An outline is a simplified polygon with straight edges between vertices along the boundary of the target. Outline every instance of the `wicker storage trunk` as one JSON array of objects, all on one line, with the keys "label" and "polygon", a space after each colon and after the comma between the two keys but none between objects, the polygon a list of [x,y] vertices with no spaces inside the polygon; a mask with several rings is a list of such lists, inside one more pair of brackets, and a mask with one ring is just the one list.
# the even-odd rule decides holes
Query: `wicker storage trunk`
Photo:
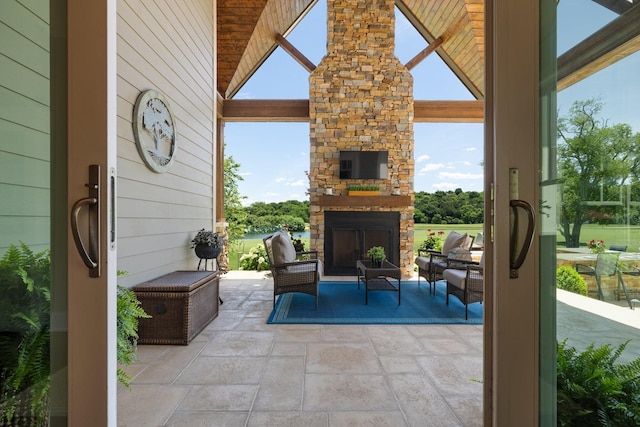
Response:
[{"label": "wicker storage trunk", "polygon": [[218,314],[219,281],[218,272],[206,271],[177,271],[137,285],[133,289],[143,308],[152,318],[139,320],[139,344],[179,344],[186,345],[212,321]]}]

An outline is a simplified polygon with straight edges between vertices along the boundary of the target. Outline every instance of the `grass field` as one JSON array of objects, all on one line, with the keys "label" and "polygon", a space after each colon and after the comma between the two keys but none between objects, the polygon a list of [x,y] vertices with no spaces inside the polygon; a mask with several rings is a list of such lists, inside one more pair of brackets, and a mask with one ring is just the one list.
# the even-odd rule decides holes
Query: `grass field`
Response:
[{"label": "grass field", "polygon": [[[590,239],[600,239],[604,241],[607,248],[612,244],[621,245],[628,245],[628,251],[633,252],[640,251],[640,226],[608,225],[602,225],[588,224],[582,226],[581,235],[581,246],[584,246]],[[435,231],[444,231],[446,236],[449,231],[454,230],[460,233],[468,233],[473,236],[482,231],[482,224],[458,224],[452,225],[430,224],[416,224],[414,231],[414,240],[416,247],[426,239],[428,235],[428,229]],[[234,248],[230,248],[230,268],[233,270],[238,269],[239,252],[242,248],[239,251]],[[244,253],[248,252],[250,248],[262,244],[262,240],[258,238],[247,238],[242,241],[244,244]],[[558,231],[557,235],[558,247],[564,247],[564,238]],[[305,247],[309,248],[309,238],[302,238],[305,243]]]}]

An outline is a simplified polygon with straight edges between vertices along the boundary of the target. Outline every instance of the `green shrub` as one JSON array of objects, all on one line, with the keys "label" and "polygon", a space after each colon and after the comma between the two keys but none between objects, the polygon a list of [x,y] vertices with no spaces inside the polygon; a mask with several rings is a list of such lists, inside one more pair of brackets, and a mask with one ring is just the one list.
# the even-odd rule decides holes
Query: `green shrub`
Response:
[{"label": "green shrub", "polygon": [[240,270],[255,270],[259,271],[268,270],[270,269],[268,257],[265,249],[263,245],[258,245],[251,248],[248,254],[244,254],[240,259]]},{"label": "green shrub", "polygon": [[580,354],[575,348],[567,346],[565,341],[558,343],[557,366],[557,398],[558,426],[640,426],[640,358],[627,364],[615,363],[629,341],[621,345],[613,352],[608,344],[596,349],[593,344]]},{"label": "green shrub", "polygon": [[[137,360],[138,318],[152,318],[142,309],[140,301],[137,298],[134,292],[118,284],[117,289],[117,358],[118,364],[126,366]],[[128,387],[133,379],[119,366],[117,369],[117,378],[119,382]],[[119,271],[118,275],[127,274]]]},{"label": "green shrub", "polygon": [[557,269],[557,288],[561,289],[581,295],[588,296],[588,290],[586,281],[573,267],[563,266]]}]

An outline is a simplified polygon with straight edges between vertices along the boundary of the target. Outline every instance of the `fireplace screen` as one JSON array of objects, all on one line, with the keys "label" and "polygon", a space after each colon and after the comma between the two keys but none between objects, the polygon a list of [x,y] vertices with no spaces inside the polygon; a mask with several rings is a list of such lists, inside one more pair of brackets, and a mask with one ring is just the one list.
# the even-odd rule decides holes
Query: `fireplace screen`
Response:
[{"label": "fireplace screen", "polygon": [[381,246],[385,248],[385,252],[389,261],[397,265],[399,261],[399,212],[341,212],[325,211],[325,270],[328,275],[355,275],[356,261],[360,259],[365,259],[367,250],[373,246]]}]

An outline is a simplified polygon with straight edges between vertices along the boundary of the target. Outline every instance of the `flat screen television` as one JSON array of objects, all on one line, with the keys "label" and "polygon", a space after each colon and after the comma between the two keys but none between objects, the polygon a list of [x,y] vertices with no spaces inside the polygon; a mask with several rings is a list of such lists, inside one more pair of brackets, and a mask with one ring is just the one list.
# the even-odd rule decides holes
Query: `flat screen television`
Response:
[{"label": "flat screen television", "polygon": [[388,157],[388,151],[340,151],[340,179],[387,179],[388,171],[387,165]]}]

